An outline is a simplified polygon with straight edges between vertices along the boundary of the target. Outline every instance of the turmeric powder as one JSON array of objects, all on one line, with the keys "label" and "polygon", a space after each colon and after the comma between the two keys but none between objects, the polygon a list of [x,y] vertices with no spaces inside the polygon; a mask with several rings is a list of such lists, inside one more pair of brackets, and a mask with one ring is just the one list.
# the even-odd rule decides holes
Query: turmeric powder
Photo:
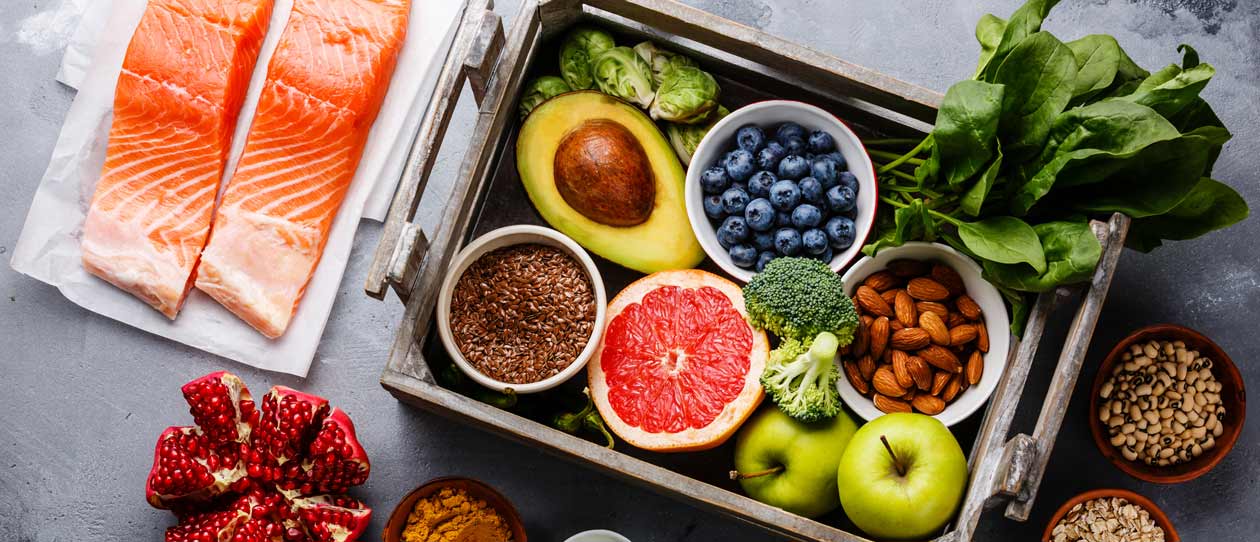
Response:
[{"label": "turmeric powder", "polygon": [[506,520],[492,507],[484,501],[471,496],[465,490],[448,487],[417,501],[409,516],[401,538],[403,542],[511,542],[513,537]]}]

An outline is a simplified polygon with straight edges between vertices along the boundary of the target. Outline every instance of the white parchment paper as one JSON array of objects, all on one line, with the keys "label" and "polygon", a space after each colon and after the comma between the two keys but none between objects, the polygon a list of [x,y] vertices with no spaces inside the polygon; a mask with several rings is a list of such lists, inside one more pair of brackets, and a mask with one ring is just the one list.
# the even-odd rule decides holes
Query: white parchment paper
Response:
[{"label": "white parchment paper", "polygon": [[[376,185],[397,183],[397,174],[386,174],[396,148],[410,145],[413,118],[419,119],[430,99],[433,83],[425,80],[434,78],[444,59],[451,31],[462,12],[464,0],[413,0],[408,35],[381,111],[371,131],[362,161],[334,224],[326,249],[286,335],[274,340],[267,339],[205,295],[194,289],[177,320],[170,321],[141,301],[86,272],[81,265],[81,227],[104,161],[111,118],[114,89],[126,48],[144,10],[146,0],[113,0],[108,10],[93,2],[84,15],[99,19],[84,22],[71,41],[76,50],[66,52],[70,69],[63,68],[58,78],[69,84],[78,83],[79,92],[68,113],[10,262],[15,270],[57,287],[70,300],[90,310],[144,330],[255,367],[302,376],[307,374],[341,282],[359,220]],[[233,171],[242,149],[271,56],[291,10],[293,0],[278,0],[237,128],[226,172]],[[392,185],[384,198],[387,208]]]}]

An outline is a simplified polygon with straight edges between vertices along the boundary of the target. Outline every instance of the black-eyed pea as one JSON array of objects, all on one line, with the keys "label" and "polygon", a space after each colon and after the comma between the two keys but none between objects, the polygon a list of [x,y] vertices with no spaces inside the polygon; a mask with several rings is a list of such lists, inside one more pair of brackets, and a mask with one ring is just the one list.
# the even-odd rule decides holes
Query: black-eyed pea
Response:
[{"label": "black-eyed pea", "polygon": [[1100,397],[1104,399],[1109,399],[1114,389],[1114,381],[1108,380],[1103,385],[1100,390]]},{"label": "black-eyed pea", "polygon": [[1143,346],[1143,353],[1149,358],[1155,358],[1158,354],[1157,343],[1152,341]]},{"label": "black-eyed pea", "polygon": [[1222,436],[1224,427],[1223,424],[1218,423],[1212,430],[1212,434],[1214,438],[1218,438]]},{"label": "black-eyed pea", "polygon": [[1124,423],[1120,428],[1121,433],[1126,434],[1130,434],[1136,432],[1136,425],[1132,423]]},{"label": "black-eyed pea", "polygon": [[1140,355],[1143,353],[1143,349],[1142,345],[1134,344],[1130,347],[1129,354],[1130,352],[1130,357]]},{"label": "black-eyed pea", "polygon": [[1153,411],[1147,411],[1142,414],[1145,420],[1150,424],[1156,424],[1160,419],[1160,415]]},{"label": "black-eyed pea", "polygon": [[1188,362],[1178,366],[1176,370],[1176,378],[1179,380],[1185,380],[1187,375],[1188,369]]},{"label": "black-eyed pea", "polygon": [[1123,447],[1125,448],[1121,448],[1121,453],[1124,458],[1129,461],[1133,461],[1137,459],[1137,455],[1136,451],[1127,447]]},{"label": "black-eyed pea", "polygon": [[1202,445],[1202,449],[1206,451],[1211,450],[1215,445],[1215,439],[1213,436],[1209,435],[1205,440]]},{"label": "black-eyed pea", "polygon": [[1165,356],[1173,356],[1175,353],[1175,349],[1174,345],[1170,342],[1165,342],[1161,345],[1162,347],[1162,351]]},{"label": "black-eyed pea", "polygon": [[1126,444],[1127,439],[1124,434],[1117,434],[1112,436],[1110,440],[1110,444],[1114,447],[1120,447]]},{"label": "black-eyed pea", "polygon": [[1202,454],[1203,450],[1201,445],[1196,443],[1192,445],[1191,450],[1191,454],[1196,457]]},{"label": "black-eyed pea", "polygon": [[1124,419],[1120,416],[1111,416],[1107,421],[1109,427],[1115,427],[1120,426],[1124,424]]},{"label": "black-eyed pea", "polygon": [[1187,414],[1179,410],[1172,413],[1174,420],[1183,425],[1189,423],[1189,418]]},{"label": "black-eyed pea", "polygon": [[1136,422],[1136,426],[1138,430],[1145,431],[1150,424],[1147,422],[1145,418],[1139,418]]},{"label": "black-eyed pea", "polygon": [[1158,423],[1151,423],[1146,429],[1146,433],[1154,435],[1159,434],[1163,429],[1162,424]]},{"label": "black-eyed pea", "polygon": [[1174,433],[1180,434],[1184,432],[1187,428],[1183,424],[1174,420],[1172,423],[1172,429]]},{"label": "black-eyed pea", "polygon": [[1167,459],[1173,456],[1176,451],[1172,448],[1162,448],[1157,455],[1161,459]]},{"label": "black-eyed pea", "polygon": [[1160,410],[1159,415],[1160,419],[1165,420],[1172,418],[1174,411],[1172,408],[1167,407]]}]

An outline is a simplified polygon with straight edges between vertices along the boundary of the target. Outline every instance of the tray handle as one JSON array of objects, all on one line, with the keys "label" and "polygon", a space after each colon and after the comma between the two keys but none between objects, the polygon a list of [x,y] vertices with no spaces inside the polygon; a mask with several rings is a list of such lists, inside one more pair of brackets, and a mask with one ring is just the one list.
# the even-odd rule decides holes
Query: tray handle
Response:
[{"label": "tray handle", "polygon": [[429,243],[420,226],[412,221],[438,155],[461,91],[467,80],[478,105],[485,98],[487,86],[505,41],[502,19],[493,10],[493,0],[472,0],[466,7],[458,29],[439,76],[437,85],[419,129],[412,141],[406,165],[391,204],[365,283],[365,293],[377,299],[383,299],[390,286],[405,304],[419,273]]}]

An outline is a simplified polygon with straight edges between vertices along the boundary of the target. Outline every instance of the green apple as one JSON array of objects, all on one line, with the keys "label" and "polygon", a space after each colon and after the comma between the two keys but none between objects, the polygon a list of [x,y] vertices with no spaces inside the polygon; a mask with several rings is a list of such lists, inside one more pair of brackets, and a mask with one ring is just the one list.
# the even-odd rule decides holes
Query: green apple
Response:
[{"label": "green apple", "polygon": [[963,498],[968,475],[966,460],[960,446],[948,428],[933,417],[915,413],[895,413],[882,416],[864,426],[854,435],[839,464],[837,478],[840,500],[847,515],[857,526],[874,538],[890,540],[925,539],[937,533],[955,514]]},{"label": "green apple", "polygon": [[759,501],[805,517],[816,517],[836,509],[840,503],[837,493],[835,472],[846,447],[857,430],[857,424],[843,411],[830,420],[806,424],[792,418],[771,405],[762,409],[753,419],[746,423],[737,437],[734,460],[736,470],[731,473],[748,495]]}]

